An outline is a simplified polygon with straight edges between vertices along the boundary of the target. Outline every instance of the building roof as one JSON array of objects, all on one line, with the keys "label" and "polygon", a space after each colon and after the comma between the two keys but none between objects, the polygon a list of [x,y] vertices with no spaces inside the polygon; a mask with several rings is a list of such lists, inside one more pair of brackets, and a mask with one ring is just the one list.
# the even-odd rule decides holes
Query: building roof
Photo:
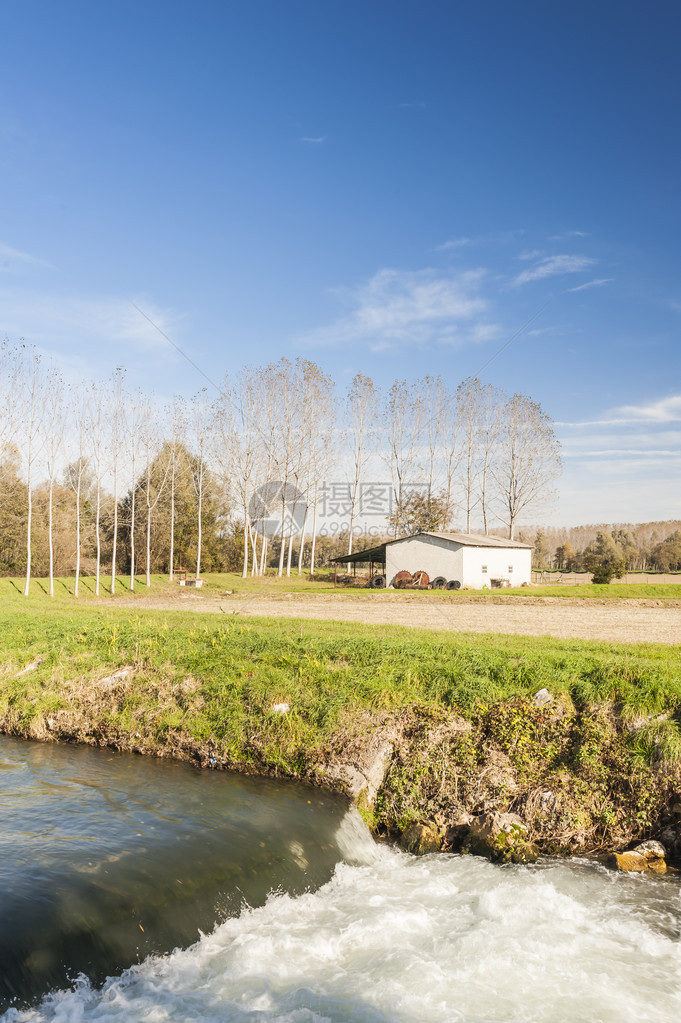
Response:
[{"label": "building roof", "polygon": [[[510,539],[488,535],[472,534],[453,532],[425,532],[414,535],[419,536],[432,536],[447,540],[465,546],[499,548],[506,548],[533,549],[534,545]],[[398,539],[407,539],[406,536]]]},{"label": "building roof", "polygon": [[386,558],[385,554],[386,548],[386,544],[384,543],[374,547],[361,550],[349,555],[338,557],[331,559],[333,563],[359,563],[372,562],[385,565]]}]

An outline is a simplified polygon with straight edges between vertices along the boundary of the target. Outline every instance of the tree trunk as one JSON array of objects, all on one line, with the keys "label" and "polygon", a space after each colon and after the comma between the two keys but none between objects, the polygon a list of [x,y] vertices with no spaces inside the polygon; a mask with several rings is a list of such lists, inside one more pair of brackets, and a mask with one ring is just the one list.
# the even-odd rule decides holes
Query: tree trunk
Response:
[{"label": "tree trunk", "polygon": [[29,592],[31,575],[31,560],[32,520],[32,502],[31,477],[29,471],[28,494],[27,523],[27,540],[26,544],[27,556],[26,574],[25,579],[24,596],[28,596]]},{"label": "tree trunk", "polygon": [[113,532],[112,555],[110,592],[113,596],[115,593],[116,578],[117,544],[118,508],[117,485],[117,479],[115,479],[114,486],[114,517]]},{"label": "tree trunk", "polygon": [[312,536],[310,564],[310,575],[313,576],[315,569],[315,556],[317,527],[317,489],[315,485],[314,506],[313,513]]},{"label": "tree trunk", "polygon": [[82,466],[80,461],[76,495],[76,525],[77,539],[76,566],[74,588],[74,596],[77,598],[79,594],[79,581],[81,558],[81,490]]},{"label": "tree trunk", "polygon": [[258,575],[257,539],[257,534],[251,527],[249,522],[249,533],[251,542],[252,554],[252,560],[251,577]]},{"label": "tree trunk", "polygon": [[98,597],[100,593],[101,557],[101,543],[100,522],[101,500],[101,490],[98,476],[97,483],[96,508],[96,574],[95,593]]},{"label": "tree trunk", "polygon": [[299,552],[298,559],[298,575],[302,574],[303,559],[304,551],[306,527],[308,510],[306,505],[304,518],[301,531]]},{"label": "tree trunk", "polygon": [[53,480],[51,474],[50,479],[48,493],[48,537],[49,559],[49,593],[50,597],[54,597],[54,561],[53,538]]},{"label": "tree trunk", "polygon": [[174,576],[174,536],[175,514],[175,452],[173,454],[173,468],[171,480],[171,501],[170,530],[169,579],[173,582]]},{"label": "tree trunk", "polygon": [[134,591],[135,575],[135,540],[134,536],[135,520],[135,493],[134,476],[131,500],[130,544],[130,578],[129,587],[130,591]]},{"label": "tree trunk", "polygon": [[[249,530],[248,513],[247,507],[244,503],[244,542],[243,557],[242,578],[246,578],[248,575],[249,549],[248,545],[250,528]],[[255,561],[256,563],[255,551],[253,552],[253,562],[255,568]]]},{"label": "tree trunk", "polygon": [[292,553],[294,535],[293,530],[293,523],[292,523],[288,541],[287,571],[286,572],[287,577],[290,577],[291,573]]},{"label": "tree trunk", "polygon": [[202,545],[202,506],[203,486],[202,479],[201,481],[198,497],[198,526],[197,549],[197,553],[195,577],[196,581],[198,581],[200,577],[201,551]]},{"label": "tree trunk", "polygon": [[[151,528],[151,507],[148,503],[147,510],[146,541],[146,583],[147,587],[151,587],[151,544],[150,540]],[[147,497],[149,493],[149,489],[147,486]]]}]

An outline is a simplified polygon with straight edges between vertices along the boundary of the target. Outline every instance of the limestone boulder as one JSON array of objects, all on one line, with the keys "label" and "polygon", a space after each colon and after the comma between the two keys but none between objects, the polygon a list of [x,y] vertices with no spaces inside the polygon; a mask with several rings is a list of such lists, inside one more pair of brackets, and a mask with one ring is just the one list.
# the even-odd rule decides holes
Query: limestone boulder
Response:
[{"label": "limestone boulder", "polygon": [[608,860],[608,865],[617,870],[624,872],[643,872],[661,874],[667,873],[666,850],[660,841],[650,840],[636,846],[633,850],[612,854]]},{"label": "limestone boulder", "polygon": [[442,847],[442,837],[438,828],[434,822],[414,823],[407,827],[400,838],[400,844],[406,851],[416,855],[422,855],[439,851]]},{"label": "limestone boulder", "polygon": [[530,863],[536,861],[538,854],[537,847],[528,840],[528,829],[519,816],[513,813],[504,813],[491,812],[478,815],[471,820],[468,835],[464,842],[463,851],[483,856],[494,862]]}]

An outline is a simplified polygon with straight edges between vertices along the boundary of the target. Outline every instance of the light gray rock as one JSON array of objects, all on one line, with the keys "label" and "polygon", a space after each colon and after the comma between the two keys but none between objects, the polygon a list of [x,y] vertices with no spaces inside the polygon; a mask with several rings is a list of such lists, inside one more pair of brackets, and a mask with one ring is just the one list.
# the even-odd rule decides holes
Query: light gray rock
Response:
[{"label": "light gray rock", "polygon": [[433,852],[438,852],[442,845],[442,840],[438,827],[432,822],[411,824],[401,836],[400,843],[405,850],[417,855],[422,855]]},{"label": "light gray rock", "polygon": [[508,862],[523,863],[532,862],[537,859],[538,850],[527,838],[527,828],[519,816],[513,813],[504,813],[490,812],[474,817],[471,822],[469,834],[464,844],[464,851],[483,856],[495,862]]},{"label": "light gray rock", "polygon": [[654,840],[648,840],[634,847],[634,852],[644,855],[649,858],[664,858],[666,855],[666,851],[665,847],[661,842]]},{"label": "light gray rock", "polygon": [[340,783],[340,787],[351,799],[356,800],[359,796],[368,786],[368,781],[365,775],[354,766],[346,764],[330,764],[324,770],[324,778],[328,781]]},{"label": "light gray rock", "polygon": [[546,688],[543,688],[533,695],[533,703],[536,708],[540,709],[548,705],[553,702],[553,697]]},{"label": "light gray rock", "polygon": [[99,680],[95,684],[98,688],[105,692],[109,690],[113,690],[118,688],[132,676],[133,670],[132,666],[127,666]]}]

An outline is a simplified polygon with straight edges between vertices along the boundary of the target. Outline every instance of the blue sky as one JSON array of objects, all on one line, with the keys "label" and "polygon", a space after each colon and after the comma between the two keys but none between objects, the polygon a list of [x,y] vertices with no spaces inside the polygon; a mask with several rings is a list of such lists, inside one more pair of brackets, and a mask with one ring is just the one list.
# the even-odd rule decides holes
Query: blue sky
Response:
[{"label": "blue sky", "polygon": [[300,354],[317,361],[343,386],[360,369],[386,388],[393,379],[439,373],[454,386],[469,374],[533,397],[555,418],[566,458],[559,505],[544,516],[554,524],[662,519],[680,516],[681,448],[680,61],[681,8],[677,2],[449,2],[254,0],[239,2],[24,2],[4,11],[0,99],[0,334],[28,340],[56,356],[69,375],[101,376],[124,364],[132,383],[162,394],[192,393],[205,383],[134,308],[136,302],[213,380],[238,367]]}]

